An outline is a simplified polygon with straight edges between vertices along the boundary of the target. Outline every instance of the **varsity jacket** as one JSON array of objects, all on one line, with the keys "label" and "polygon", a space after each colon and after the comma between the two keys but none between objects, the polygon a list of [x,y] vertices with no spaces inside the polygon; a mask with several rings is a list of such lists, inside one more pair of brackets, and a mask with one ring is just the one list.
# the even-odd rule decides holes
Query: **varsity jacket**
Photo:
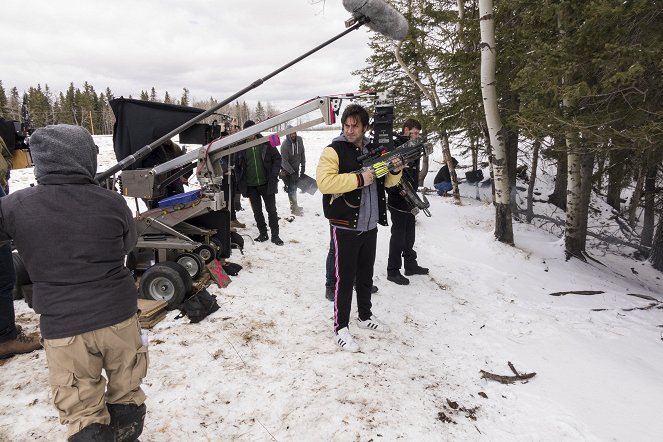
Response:
[{"label": "varsity jacket", "polygon": [[323,211],[330,224],[343,228],[364,231],[372,230],[377,224],[388,225],[386,212],[385,187],[392,187],[398,184],[402,173],[394,174],[388,173],[385,177],[379,178],[369,186],[359,187],[357,177],[357,173],[362,167],[357,158],[366,151],[367,140],[365,140],[364,147],[360,148],[350,143],[341,135],[323,150],[317,167],[316,176],[318,187],[323,195]]}]

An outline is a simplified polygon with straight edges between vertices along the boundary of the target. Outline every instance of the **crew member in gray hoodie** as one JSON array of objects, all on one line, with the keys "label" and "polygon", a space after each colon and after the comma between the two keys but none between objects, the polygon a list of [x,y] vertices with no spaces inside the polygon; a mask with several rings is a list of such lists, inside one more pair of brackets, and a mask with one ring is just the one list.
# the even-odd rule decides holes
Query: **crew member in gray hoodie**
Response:
[{"label": "crew member in gray hoodie", "polygon": [[142,342],[137,314],[137,292],[132,275],[124,265],[126,255],[136,244],[136,229],[131,213],[122,196],[99,186],[94,181],[98,149],[89,133],[82,127],[67,125],[55,125],[39,129],[31,137],[30,148],[35,166],[34,173],[39,185],[14,192],[0,200],[0,241],[12,238],[33,283],[33,307],[40,316],[40,325],[49,371],[49,382],[55,407],[59,410],[61,424],[68,424],[68,441],[97,440],[136,440],[142,431],[145,414],[145,395],[140,386],[148,365],[147,347]]},{"label": "crew member in gray hoodie", "polygon": [[[305,173],[305,166],[306,162],[304,145],[302,137],[295,132],[288,134],[280,149],[282,160],[281,167],[281,171],[288,195],[292,214],[299,216],[303,214],[303,209],[298,205],[297,198],[298,183],[299,177]],[[289,124],[286,128],[293,128]]]}]

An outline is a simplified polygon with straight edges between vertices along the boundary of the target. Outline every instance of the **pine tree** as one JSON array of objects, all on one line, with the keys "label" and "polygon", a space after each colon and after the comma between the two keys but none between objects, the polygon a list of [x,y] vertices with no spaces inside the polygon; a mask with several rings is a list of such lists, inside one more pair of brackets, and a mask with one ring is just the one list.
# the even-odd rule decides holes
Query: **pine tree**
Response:
[{"label": "pine tree", "polygon": [[7,109],[8,101],[5,90],[2,84],[2,80],[0,80],[0,117],[5,118],[6,118],[7,114]]},{"label": "pine tree", "polygon": [[189,93],[189,89],[185,88],[183,88],[183,93],[179,104],[183,106],[189,106],[189,99],[190,101]]},{"label": "pine tree", "polygon": [[21,117],[20,108],[21,110],[21,101],[18,90],[15,86],[10,90],[10,94],[7,107],[7,110],[5,114],[9,120],[13,120],[20,121]]},{"label": "pine tree", "polygon": [[257,121],[257,122],[264,121],[266,118],[266,112],[260,101],[258,101],[256,106],[255,113],[255,117]]}]

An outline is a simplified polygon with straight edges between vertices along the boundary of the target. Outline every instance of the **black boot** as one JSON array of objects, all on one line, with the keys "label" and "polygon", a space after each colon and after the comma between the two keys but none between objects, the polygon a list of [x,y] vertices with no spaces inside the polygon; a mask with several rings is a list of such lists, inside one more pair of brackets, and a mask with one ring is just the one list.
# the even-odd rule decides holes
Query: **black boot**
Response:
[{"label": "black boot", "polygon": [[415,266],[410,266],[406,267],[404,272],[406,276],[417,275],[426,275],[429,273],[429,269],[427,268],[422,267],[418,265],[413,265]]},{"label": "black boot", "polygon": [[106,404],[111,417],[110,427],[115,437],[115,442],[135,442],[142,433],[146,412],[146,408],[145,404],[138,406],[134,404]]},{"label": "black boot", "polygon": [[274,226],[271,226],[271,230],[272,242],[273,243],[277,245],[282,246],[284,243],[279,236],[279,233],[278,224]]},{"label": "black boot", "polygon": [[261,232],[258,237],[255,238],[255,241],[259,242],[263,242],[268,240],[269,238],[266,232]]},{"label": "black boot", "polygon": [[399,285],[407,285],[409,284],[409,280],[403,276],[401,275],[399,271],[395,272],[389,272],[387,278],[390,281],[395,283]]},{"label": "black boot", "polygon": [[68,442],[112,442],[116,440],[114,436],[113,431],[110,426],[98,423],[94,423],[87,426],[67,439]]}]

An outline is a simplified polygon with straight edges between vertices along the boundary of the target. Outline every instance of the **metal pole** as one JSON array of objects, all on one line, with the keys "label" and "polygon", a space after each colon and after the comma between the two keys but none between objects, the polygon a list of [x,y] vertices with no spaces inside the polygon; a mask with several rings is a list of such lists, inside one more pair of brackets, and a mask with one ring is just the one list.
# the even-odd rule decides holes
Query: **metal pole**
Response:
[{"label": "metal pole", "polygon": [[349,28],[298,57],[265,76],[257,80],[219,103],[215,106],[193,118],[150,144],[143,147],[130,156],[128,156],[107,170],[96,175],[95,180],[100,183],[119,171],[124,169],[137,161],[142,159],[149,155],[153,150],[164,142],[214,113],[215,111],[232,102],[249,91],[256,88],[266,81],[312,54],[323,48],[360,27],[364,24],[368,22],[367,18],[362,17]]}]

